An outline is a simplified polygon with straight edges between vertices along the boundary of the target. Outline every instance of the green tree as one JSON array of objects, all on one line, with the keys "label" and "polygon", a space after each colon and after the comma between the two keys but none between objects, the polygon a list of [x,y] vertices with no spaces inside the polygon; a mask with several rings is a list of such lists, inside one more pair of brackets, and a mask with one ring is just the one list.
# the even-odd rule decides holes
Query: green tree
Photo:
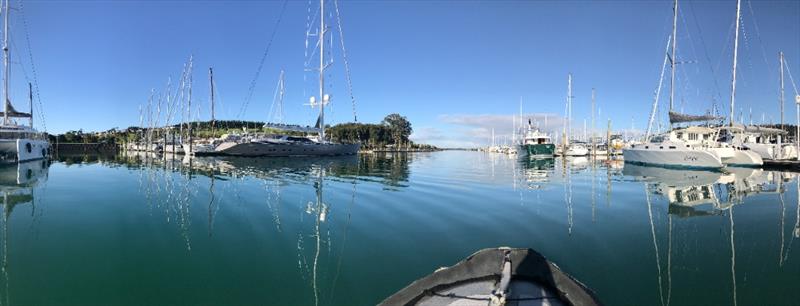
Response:
[{"label": "green tree", "polygon": [[407,118],[398,114],[394,113],[389,115],[385,117],[382,123],[388,127],[392,137],[393,143],[399,146],[409,141],[408,137],[411,135],[412,131],[411,123],[407,119]]}]

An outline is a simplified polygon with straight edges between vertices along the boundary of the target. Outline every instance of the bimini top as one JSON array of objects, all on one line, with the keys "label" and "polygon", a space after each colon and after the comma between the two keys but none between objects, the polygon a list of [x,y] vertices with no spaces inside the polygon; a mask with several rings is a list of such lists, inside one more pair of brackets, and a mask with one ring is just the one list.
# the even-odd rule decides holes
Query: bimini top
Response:
[{"label": "bimini top", "polygon": [[697,115],[683,114],[675,112],[669,111],[669,117],[670,123],[683,123],[688,122],[709,121],[718,120],[723,118],[710,115]]}]

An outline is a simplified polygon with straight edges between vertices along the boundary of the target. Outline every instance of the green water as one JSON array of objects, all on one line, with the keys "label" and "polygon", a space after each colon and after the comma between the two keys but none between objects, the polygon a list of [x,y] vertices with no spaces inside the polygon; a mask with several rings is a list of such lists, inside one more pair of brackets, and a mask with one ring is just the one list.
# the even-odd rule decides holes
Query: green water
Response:
[{"label": "green water", "polygon": [[797,180],[794,174],[735,168],[722,173],[627,167],[618,162],[591,162],[586,159],[527,161],[475,152],[441,152],[403,155],[369,155],[308,161],[301,159],[149,159],[144,156],[62,156],[48,165],[40,162],[0,168],[0,186],[5,204],[2,225],[2,276],[0,282],[1,305],[173,305],[371,305],[439,267],[451,265],[479,249],[500,246],[529,247],[539,251],[596,292],[603,302],[610,305],[786,305],[800,302],[800,253]]}]

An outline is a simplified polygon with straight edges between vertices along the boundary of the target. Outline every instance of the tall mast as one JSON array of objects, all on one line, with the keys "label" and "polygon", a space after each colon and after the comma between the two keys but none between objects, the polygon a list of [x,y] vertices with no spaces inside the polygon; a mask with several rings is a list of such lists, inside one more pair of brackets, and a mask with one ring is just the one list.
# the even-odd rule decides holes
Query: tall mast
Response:
[{"label": "tall mast", "polygon": [[566,134],[567,144],[569,144],[571,134],[572,102],[572,73],[568,74],[568,85],[567,108],[567,125]]},{"label": "tall mast", "polygon": [[215,92],[213,76],[213,67],[209,67],[209,71],[210,93],[211,115],[211,125],[212,137],[214,137],[215,119]]},{"label": "tall mast", "polygon": [[4,27],[3,34],[4,32],[3,45],[4,59],[3,63],[4,67],[3,85],[4,97],[4,109],[3,124],[6,125],[8,124],[8,111],[9,95],[8,88],[10,71],[9,60],[8,36],[8,32],[9,6],[9,0],[6,0],[4,4],[3,10],[4,20]]},{"label": "tall mast", "polygon": [[320,18],[319,43],[320,48],[319,85],[320,111],[319,116],[320,130],[319,135],[320,137],[320,141],[324,141],[325,137],[324,108],[327,99],[325,98],[324,91],[324,71],[325,67],[324,56],[324,41],[326,30],[325,25],[325,21],[324,0],[320,0]]},{"label": "tall mast", "polygon": [[672,112],[674,105],[674,88],[675,76],[676,54],[676,44],[677,40],[676,36],[677,32],[677,27],[678,5],[678,0],[675,0],[674,3],[673,30],[672,37],[672,47],[670,61],[671,73],[670,90],[669,111]]},{"label": "tall mast", "polygon": [[30,127],[33,128],[34,115],[33,102],[32,84],[29,81],[29,97],[30,117]]},{"label": "tall mast", "polygon": [[740,25],[740,6],[741,0],[737,0],[736,23],[735,30],[734,49],[733,58],[732,81],[731,93],[730,108],[730,123],[733,127],[735,116],[735,103],[736,81],[736,73],[738,50],[739,27]]},{"label": "tall mast", "polygon": [[[594,110],[595,106],[594,101],[594,88],[592,88],[592,135],[591,133],[592,141],[592,153],[594,153],[594,132],[595,128],[594,121]],[[591,154],[594,155],[596,154]]]},{"label": "tall mast", "polygon": [[781,129],[785,128],[784,127],[784,103],[785,105],[784,96],[784,56],[782,50],[780,53],[779,51],[780,74],[780,101],[779,99],[780,105],[781,114],[780,119]]}]

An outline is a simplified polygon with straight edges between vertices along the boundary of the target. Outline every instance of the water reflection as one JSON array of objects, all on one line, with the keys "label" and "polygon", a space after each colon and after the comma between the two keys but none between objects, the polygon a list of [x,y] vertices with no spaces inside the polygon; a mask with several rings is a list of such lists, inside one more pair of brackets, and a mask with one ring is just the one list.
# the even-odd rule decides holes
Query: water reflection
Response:
[{"label": "water reflection", "polygon": [[[115,219],[120,210],[142,227],[124,233],[134,241],[167,241],[148,250],[151,264],[180,279],[174,283],[153,281],[141,287],[166,287],[190,299],[186,303],[226,303],[197,290],[218,279],[213,285],[232,292],[230,304],[252,304],[269,298],[277,304],[374,304],[392,292],[440,266],[456,262],[474,250],[495,244],[537,248],[591,287],[609,304],[751,304],[765,287],[782,292],[798,278],[787,275],[799,266],[791,257],[793,243],[800,235],[800,203],[795,203],[797,181],[794,174],[748,169],[727,169],[721,172],[686,171],[625,165],[614,158],[521,159],[471,152],[443,152],[428,154],[374,154],[335,158],[231,158],[136,154],[98,157],[84,156],[58,157],[61,162],[51,169],[50,186],[99,193],[106,191],[63,182],[83,168],[88,170],[79,175],[104,175],[125,186],[133,199],[111,209],[74,202],[67,211],[72,215],[86,215],[95,209],[97,219]],[[249,282],[255,290],[225,283],[232,278]],[[91,248],[101,253],[105,244],[87,239]],[[100,224],[112,230],[125,226],[110,222]],[[709,292],[701,285],[712,284],[716,290]],[[769,300],[764,304],[780,304],[780,298]],[[137,275],[157,274],[153,268]],[[68,218],[55,212],[47,216]],[[214,275],[214,279],[202,279],[203,275]],[[614,291],[626,287],[625,295]],[[172,263],[163,258],[179,258]]]},{"label": "water reflection", "polygon": [[5,286],[0,294],[0,304],[10,305],[9,276],[9,243],[10,229],[9,224],[12,211],[18,206],[30,204],[31,216],[36,222],[37,212],[34,191],[36,186],[42,184],[46,181],[49,164],[45,161],[30,161],[16,164],[0,166],[0,194],[2,194],[3,215],[2,220],[2,267],[0,267],[3,282]]}]

